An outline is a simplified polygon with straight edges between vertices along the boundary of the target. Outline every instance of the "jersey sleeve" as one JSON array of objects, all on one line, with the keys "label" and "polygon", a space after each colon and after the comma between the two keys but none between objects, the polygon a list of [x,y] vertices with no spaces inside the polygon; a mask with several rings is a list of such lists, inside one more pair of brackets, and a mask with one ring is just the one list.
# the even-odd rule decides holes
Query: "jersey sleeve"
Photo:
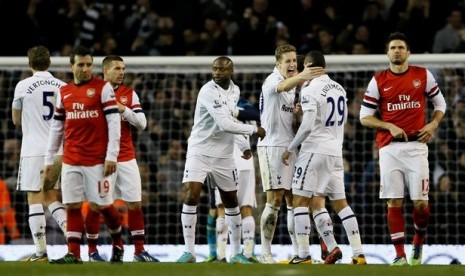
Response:
[{"label": "jersey sleeve", "polygon": [[62,144],[64,133],[64,127],[66,115],[65,110],[62,104],[61,99],[61,93],[58,91],[57,96],[55,110],[53,119],[51,123],[45,158],[45,165],[52,165],[54,162],[54,158],[59,149]]},{"label": "jersey sleeve", "polygon": [[211,93],[211,91],[205,90],[201,94],[200,92],[198,99],[201,105],[205,106],[209,113],[215,121],[219,128],[224,131],[237,134],[242,134],[251,135],[257,131],[257,127],[255,126],[238,123],[233,121],[230,116],[223,107],[220,97],[215,93]]},{"label": "jersey sleeve", "polygon": [[373,115],[375,114],[377,109],[378,109],[379,100],[380,96],[376,79],[373,77],[370,81],[365,92],[360,111],[360,119],[361,119],[367,116]]},{"label": "jersey sleeve", "polygon": [[431,101],[433,104],[435,112],[436,110],[445,113],[447,105],[444,97],[432,73],[428,70],[426,70],[427,74],[427,78],[426,91],[427,96]]},{"label": "jersey sleeve", "polygon": [[108,142],[106,156],[105,160],[112,161],[116,162],[119,153],[121,132],[121,119],[117,107],[114,90],[109,83],[106,83],[102,89],[101,101],[103,106],[103,112],[104,112],[108,127]]},{"label": "jersey sleeve", "polygon": [[141,130],[145,129],[147,124],[147,120],[145,115],[141,107],[141,105],[139,99],[136,92],[134,90],[132,93],[132,102],[130,108],[126,107],[126,108],[122,114],[123,119],[127,120],[130,124],[134,126],[138,129]]}]

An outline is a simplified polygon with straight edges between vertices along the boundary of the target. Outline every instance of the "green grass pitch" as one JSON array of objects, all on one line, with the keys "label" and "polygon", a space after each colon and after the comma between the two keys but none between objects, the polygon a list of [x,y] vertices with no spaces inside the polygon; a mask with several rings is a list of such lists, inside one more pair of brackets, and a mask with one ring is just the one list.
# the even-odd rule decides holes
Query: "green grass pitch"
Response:
[{"label": "green grass pitch", "polygon": [[422,276],[434,275],[436,276],[465,275],[465,265],[433,265],[394,267],[383,265],[351,266],[345,265],[267,265],[263,264],[243,265],[202,263],[192,264],[160,263],[126,263],[119,265],[115,265],[107,263],[85,263],[82,265],[53,265],[46,263],[0,262],[0,276],[14,276],[18,275],[31,276],[106,276],[115,276],[119,275],[132,276],[143,276],[147,275],[154,276],[160,276],[164,275],[175,276],[195,276],[199,275],[214,276],[291,276],[303,275],[308,276],[314,275],[325,276],[333,276],[337,275],[350,276],[369,276],[374,275],[409,276],[421,275]]}]

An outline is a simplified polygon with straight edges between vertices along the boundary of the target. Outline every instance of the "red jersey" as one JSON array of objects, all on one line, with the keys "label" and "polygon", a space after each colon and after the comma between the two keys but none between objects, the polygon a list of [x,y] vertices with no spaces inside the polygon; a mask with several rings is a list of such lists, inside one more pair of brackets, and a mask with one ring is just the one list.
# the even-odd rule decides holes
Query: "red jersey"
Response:
[{"label": "red jersey", "polygon": [[[379,109],[380,115],[382,121],[389,122],[401,128],[406,132],[408,136],[416,136],[421,128],[425,127],[426,121],[426,110],[427,108],[426,97],[432,98],[441,93],[437,83],[430,71],[425,68],[414,66],[409,66],[406,72],[399,74],[394,73],[389,69],[377,73],[371,80],[365,93],[362,105],[373,110]],[[389,131],[383,129],[377,131],[376,140],[378,149],[392,142],[393,138]]]},{"label": "red jersey", "polygon": [[[118,162],[122,162],[131,160],[137,157],[136,156],[133,143],[130,118],[125,118],[123,114],[121,117],[121,130],[120,151],[118,157]],[[116,100],[137,114],[143,113],[137,94],[132,90],[134,89],[124,86],[118,86],[115,91]]]},{"label": "red jersey", "polygon": [[[109,160],[116,159],[113,155],[117,155],[119,148],[120,128],[118,112],[113,89],[110,84],[103,80],[93,77],[89,82],[77,85],[71,82],[61,88],[54,118],[59,121],[64,121],[64,139],[63,162],[67,164],[81,166],[91,166],[104,163],[105,159]],[[116,116],[116,124],[111,122],[110,116]]]}]

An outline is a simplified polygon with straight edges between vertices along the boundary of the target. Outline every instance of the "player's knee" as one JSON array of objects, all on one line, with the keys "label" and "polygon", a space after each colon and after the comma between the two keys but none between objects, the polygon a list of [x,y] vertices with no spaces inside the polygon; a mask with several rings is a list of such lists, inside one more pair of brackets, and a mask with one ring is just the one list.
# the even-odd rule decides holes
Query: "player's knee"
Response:
[{"label": "player's knee", "polygon": [[424,200],[417,200],[413,202],[414,206],[414,208],[418,210],[423,211],[428,207],[428,201]]}]

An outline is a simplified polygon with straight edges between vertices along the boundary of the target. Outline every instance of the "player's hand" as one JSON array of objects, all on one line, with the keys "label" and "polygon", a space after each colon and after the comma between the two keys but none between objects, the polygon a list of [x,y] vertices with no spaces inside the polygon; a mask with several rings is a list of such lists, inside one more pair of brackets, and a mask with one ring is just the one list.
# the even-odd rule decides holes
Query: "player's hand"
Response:
[{"label": "player's hand", "polygon": [[42,172],[41,182],[42,190],[45,191],[50,190],[55,184],[54,182],[52,186],[51,183],[53,182],[54,176],[54,166],[53,164],[51,165],[45,165]]},{"label": "player's hand", "polygon": [[242,158],[247,160],[251,158],[252,157],[252,153],[250,149],[248,149],[244,151],[242,157]]},{"label": "player's hand", "polygon": [[406,142],[408,142],[408,137],[405,131],[401,128],[400,128],[393,124],[391,124],[391,125],[388,130],[389,130],[391,135],[392,135],[394,139],[402,139]]},{"label": "player's hand", "polygon": [[312,64],[307,64],[303,71],[300,73],[299,74],[299,78],[301,78],[303,80],[310,80],[325,74],[325,69],[322,67],[307,67]]},{"label": "player's hand", "polygon": [[116,162],[112,161],[105,160],[104,167],[104,175],[105,177],[110,175],[116,172]]},{"label": "player's hand", "polygon": [[302,105],[300,103],[296,103],[294,111],[294,115],[297,116],[303,116]]},{"label": "player's hand", "polygon": [[282,159],[283,165],[284,163],[287,167],[289,164],[288,160],[290,156],[293,153],[287,150],[282,154]]},{"label": "player's hand", "polygon": [[433,139],[434,135],[435,132],[438,126],[439,125],[435,122],[431,122],[427,124],[426,124],[420,131],[418,135],[418,142],[424,143],[428,143],[429,142]]},{"label": "player's hand", "polygon": [[118,110],[119,113],[123,113],[125,110],[126,108],[127,107],[119,102],[117,102]]},{"label": "player's hand", "polygon": [[266,132],[265,129],[259,126],[257,128],[257,136],[261,139],[259,140],[264,140],[262,139],[266,136]]}]

